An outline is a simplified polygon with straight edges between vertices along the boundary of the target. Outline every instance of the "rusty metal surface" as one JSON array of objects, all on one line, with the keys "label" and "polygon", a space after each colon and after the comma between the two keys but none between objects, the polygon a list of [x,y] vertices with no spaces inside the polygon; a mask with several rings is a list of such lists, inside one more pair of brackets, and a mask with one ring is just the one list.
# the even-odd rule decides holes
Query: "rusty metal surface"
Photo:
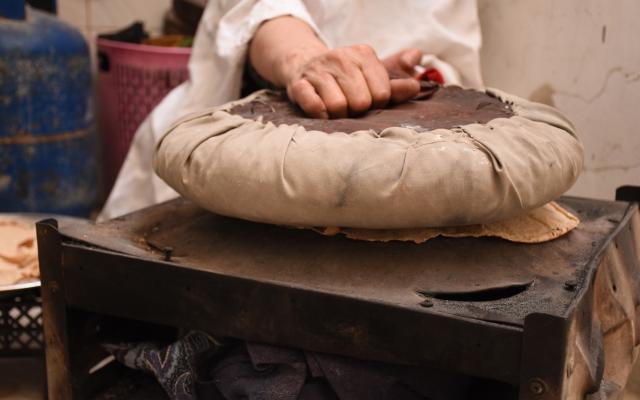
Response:
[{"label": "rusty metal surface", "polygon": [[517,328],[433,312],[418,305],[409,308],[387,303],[374,302],[317,290],[235,277],[189,268],[183,268],[161,261],[151,261],[91,248],[79,244],[65,243],[63,258],[65,297],[68,306],[102,314],[211,332],[216,335],[361,358],[396,363],[432,366],[517,384],[520,359],[521,333]]},{"label": "rusty metal surface", "polygon": [[588,394],[592,400],[615,396],[626,380],[639,340],[637,321],[640,287],[640,218],[635,204],[565,197],[559,202],[583,222],[567,236],[544,244],[524,245],[491,238],[476,239],[440,238],[418,245],[411,243],[372,243],[220,217],[204,211],[184,200],[175,200],[101,225],[67,225],[63,230],[65,297],[69,305],[108,314],[201,329],[242,338],[384,361],[424,364],[520,385],[520,399],[576,399]]},{"label": "rusty metal surface", "polygon": [[164,249],[171,249],[171,264],[233,276],[339,294],[370,301],[383,302],[410,308],[416,307],[428,297],[432,304],[431,310],[481,320],[523,326],[525,316],[534,312],[563,315],[575,297],[589,269],[589,264],[608,241],[611,233],[627,212],[628,204],[572,198],[565,198],[559,203],[582,219],[579,227],[561,239],[537,245],[518,244],[492,238],[439,238],[420,245],[399,242],[375,243],[356,241],[340,237],[324,237],[315,233],[221,217],[202,210],[185,200],[176,200],[121,219],[90,227],[69,227],[62,232],[66,235],[106,249],[154,260],[165,259]]},{"label": "rusty metal surface", "polygon": [[89,130],[77,130],[48,135],[35,135],[22,131],[15,135],[14,136],[0,137],[0,145],[13,145],[17,144],[24,145],[31,145],[47,143],[63,142],[74,139],[82,139],[87,137],[91,134]]},{"label": "rusty metal surface", "polygon": [[530,315],[525,319],[520,395],[520,399],[544,400],[561,399],[577,399],[598,400],[622,398],[627,379],[638,353],[640,341],[639,317],[640,313],[640,216],[634,206],[633,211],[616,228],[612,239],[592,262],[593,267],[588,270],[574,302],[565,315],[558,317],[539,314]]}]

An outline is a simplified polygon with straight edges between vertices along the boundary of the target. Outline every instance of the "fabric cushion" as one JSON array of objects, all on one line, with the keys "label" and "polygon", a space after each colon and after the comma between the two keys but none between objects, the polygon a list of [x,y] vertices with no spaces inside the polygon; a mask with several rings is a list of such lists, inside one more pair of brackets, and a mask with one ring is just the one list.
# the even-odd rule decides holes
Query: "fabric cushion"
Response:
[{"label": "fabric cushion", "polygon": [[570,122],[557,110],[491,89],[484,92],[448,87],[403,105],[372,111],[361,117],[327,121],[304,118],[297,109],[283,101],[281,94],[269,91],[257,92],[246,98],[186,117],[173,125],[157,144],[153,165],[159,176],[180,193],[205,208],[220,214],[261,222],[299,226],[329,226],[374,229],[393,229],[481,224],[511,218],[543,205],[560,195],[574,183],[582,167],[583,150]]}]

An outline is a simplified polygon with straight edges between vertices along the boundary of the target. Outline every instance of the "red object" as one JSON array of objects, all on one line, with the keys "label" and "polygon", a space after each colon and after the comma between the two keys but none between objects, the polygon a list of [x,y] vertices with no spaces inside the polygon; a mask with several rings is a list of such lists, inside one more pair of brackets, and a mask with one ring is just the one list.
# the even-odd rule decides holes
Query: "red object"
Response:
[{"label": "red object", "polygon": [[417,79],[420,80],[433,81],[438,83],[442,85],[444,85],[445,82],[443,77],[439,70],[434,68],[431,68],[426,70],[419,75]]},{"label": "red object", "polygon": [[176,86],[188,79],[188,62],[191,52],[190,48],[152,46],[119,42],[103,39],[97,39],[99,59],[99,109],[102,140],[105,194],[109,193],[124,161],[134,135],[139,126],[158,103]]}]

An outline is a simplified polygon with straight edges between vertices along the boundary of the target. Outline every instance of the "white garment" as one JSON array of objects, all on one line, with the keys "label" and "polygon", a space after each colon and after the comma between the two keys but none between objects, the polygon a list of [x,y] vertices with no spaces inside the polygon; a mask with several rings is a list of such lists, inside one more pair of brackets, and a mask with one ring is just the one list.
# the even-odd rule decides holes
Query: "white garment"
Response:
[{"label": "white garment", "polygon": [[436,67],[440,62],[442,70],[457,71],[459,78],[449,73],[451,83],[478,88],[482,87],[479,63],[481,36],[475,0],[399,0],[392,2],[384,0],[219,0],[209,2],[201,19],[189,64],[190,80],[175,88],[151,113],[138,129],[114,187],[98,219],[102,220],[112,218],[176,197],[176,193],[153,173],[152,158],[155,143],[175,120],[191,112],[221,104],[239,97],[248,44],[261,22],[283,15],[292,15],[308,23],[329,48],[355,44],[367,44],[373,47],[381,59],[405,48],[416,47],[436,57]]}]

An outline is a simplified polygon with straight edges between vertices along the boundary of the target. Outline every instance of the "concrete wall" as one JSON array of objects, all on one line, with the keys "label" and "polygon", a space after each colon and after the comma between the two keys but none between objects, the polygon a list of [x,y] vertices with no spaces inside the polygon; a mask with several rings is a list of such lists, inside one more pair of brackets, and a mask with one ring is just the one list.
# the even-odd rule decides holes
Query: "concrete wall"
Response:
[{"label": "concrete wall", "polygon": [[484,39],[482,66],[486,84],[500,88],[523,97],[553,105],[564,111],[576,126],[585,146],[585,167],[582,175],[570,193],[601,198],[612,198],[616,187],[626,183],[640,185],[640,20],[640,0],[479,0],[479,9]]}]

